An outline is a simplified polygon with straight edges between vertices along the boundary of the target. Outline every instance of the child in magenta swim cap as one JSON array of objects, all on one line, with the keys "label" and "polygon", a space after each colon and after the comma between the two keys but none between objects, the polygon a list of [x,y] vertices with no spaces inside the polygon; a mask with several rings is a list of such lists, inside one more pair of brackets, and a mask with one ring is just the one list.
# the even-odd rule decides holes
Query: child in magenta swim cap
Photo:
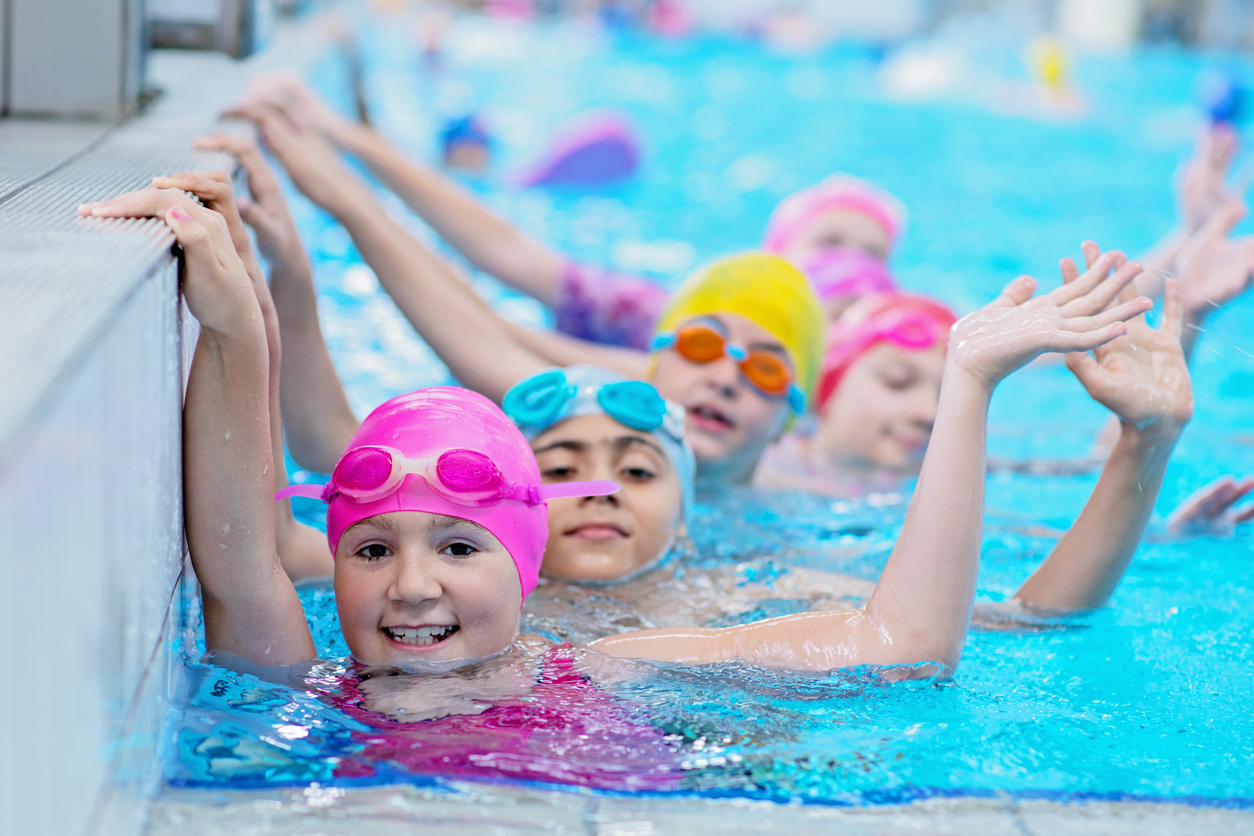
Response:
[{"label": "child in magenta swim cap", "polygon": [[[436,388],[387,403],[343,457],[325,497],[331,503],[336,551],[335,588],[342,629],[355,659],[366,664],[458,663],[507,651],[518,637],[519,603],[535,572],[539,509],[557,491],[537,485],[521,439],[483,399]],[[929,451],[898,542],[866,607],[848,612],[805,613],[720,629],[643,630],[598,640],[591,646],[608,655],[687,663],[708,663],[733,659],[785,670],[822,671],[861,665],[905,666],[894,677],[946,675],[958,665],[970,620],[981,546],[986,413],[996,383],[1046,350],[1084,352],[1127,332],[1124,320],[1148,309],[1148,299],[1114,300],[1140,270],[1110,254],[1054,292],[1032,299],[1035,282],[1025,276],[1011,283],[997,300],[958,323],[951,335],[944,390]],[[184,249],[184,296],[201,329],[187,391],[184,419],[186,526],[191,559],[202,587],[206,648],[263,665],[291,665],[316,656],[299,598],[278,560],[275,527],[275,449],[281,446],[272,422],[271,350],[267,343],[266,285],[250,252],[246,269],[231,235],[243,229],[173,189],[149,189],[79,211],[97,217],[162,216]],[[1086,540],[1107,541],[1108,518],[1059,558],[1095,576],[1081,595],[1109,595],[1109,574],[1127,565],[1126,529],[1113,532],[1125,549],[1094,555]],[[1178,353],[1179,294],[1165,317]],[[233,213],[228,179],[224,176],[223,208]],[[1058,585],[1045,576],[1036,586],[1053,592]]]}]

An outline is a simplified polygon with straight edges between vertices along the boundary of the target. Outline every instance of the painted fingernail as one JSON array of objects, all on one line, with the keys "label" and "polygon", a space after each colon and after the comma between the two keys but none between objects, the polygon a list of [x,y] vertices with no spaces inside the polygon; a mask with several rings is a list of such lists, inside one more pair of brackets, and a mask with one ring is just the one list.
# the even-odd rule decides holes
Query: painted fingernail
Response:
[{"label": "painted fingernail", "polygon": [[176,206],[171,209],[171,215],[176,219],[180,221],[185,221],[189,219],[189,217],[183,208]]}]

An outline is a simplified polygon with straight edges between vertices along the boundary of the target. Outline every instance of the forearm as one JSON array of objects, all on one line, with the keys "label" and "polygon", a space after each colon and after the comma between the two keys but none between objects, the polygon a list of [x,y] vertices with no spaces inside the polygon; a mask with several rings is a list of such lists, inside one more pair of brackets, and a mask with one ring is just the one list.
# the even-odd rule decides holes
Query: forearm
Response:
[{"label": "forearm", "polygon": [[417,242],[383,210],[364,187],[354,181],[344,187],[334,205],[327,207],[348,230],[360,252],[407,319],[463,385],[499,402],[515,383],[549,365],[516,342],[504,321],[457,276],[448,265]]},{"label": "forearm", "polygon": [[1139,260],[1145,270],[1137,277],[1134,283],[1136,294],[1154,299],[1162,295],[1165,279],[1174,274],[1176,258],[1189,239],[1189,234],[1176,228],[1170,232],[1152,246]]},{"label": "forearm", "polygon": [[319,473],[330,473],[358,425],[327,349],[319,324],[311,264],[302,250],[277,260],[272,265],[271,290],[285,348],[279,386],[283,420],[287,433],[287,443],[294,459],[304,467]]},{"label": "forearm", "polygon": [[228,337],[204,330],[196,348],[184,412],[184,462],[186,522],[189,550],[204,598],[206,643],[211,651],[227,651],[265,665],[289,664],[315,656],[298,597],[281,568],[275,547],[274,474],[271,452],[272,439],[268,408],[268,361],[264,330],[259,320],[241,325],[240,334]]},{"label": "forearm", "polygon": [[984,499],[987,413],[992,387],[951,367],[946,371],[934,430],[900,536],[865,611],[876,641],[868,643],[863,664],[906,664],[925,661],[941,662],[951,671],[957,666],[969,627],[981,552]]},{"label": "forearm", "polygon": [[517,342],[550,364],[563,367],[583,363],[590,363],[618,372],[628,378],[642,380],[647,377],[648,354],[634,349],[593,343],[553,331],[537,331],[512,323],[508,323],[509,331]]},{"label": "forearm", "polygon": [[550,308],[556,305],[563,260],[559,255],[526,236],[514,226],[487,209],[479,200],[439,172],[410,160],[374,130],[364,126],[353,126],[344,130],[337,138],[344,149],[358,158],[446,241],[469,260],[476,268],[494,276],[512,287],[537,299]]},{"label": "forearm", "polygon": [[1125,424],[1090,499],[1075,522],[1050,555],[1016,593],[1014,600],[1023,606],[1039,609],[1073,611],[1103,607],[1118,584],[1138,546],[1157,499],[1170,458],[1180,431],[1176,426],[1141,432]]}]

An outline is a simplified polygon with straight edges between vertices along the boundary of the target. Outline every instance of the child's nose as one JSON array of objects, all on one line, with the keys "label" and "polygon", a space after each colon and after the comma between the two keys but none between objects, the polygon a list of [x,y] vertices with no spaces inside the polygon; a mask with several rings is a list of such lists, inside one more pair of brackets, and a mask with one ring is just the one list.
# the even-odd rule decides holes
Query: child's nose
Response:
[{"label": "child's nose", "polygon": [[390,590],[390,598],[411,607],[440,598],[443,590],[436,570],[436,560],[424,555],[411,554],[402,556],[401,560],[397,562],[397,571]]},{"label": "child's nose", "polygon": [[739,367],[731,357],[725,356],[705,365],[703,370],[707,382],[723,396],[730,399],[734,398],[738,392],[740,382]]}]

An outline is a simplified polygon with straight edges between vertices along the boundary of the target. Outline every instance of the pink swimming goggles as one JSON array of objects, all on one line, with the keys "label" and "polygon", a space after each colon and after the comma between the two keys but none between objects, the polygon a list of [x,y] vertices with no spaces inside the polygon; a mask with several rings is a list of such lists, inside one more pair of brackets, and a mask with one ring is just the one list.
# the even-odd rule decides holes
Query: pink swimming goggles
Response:
[{"label": "pink swimming goggles", "polygon": [[888,342],[909,350],[924,350],[944,341],[957,318],[946,306],[925,296],[913,294],[890,294],[883,297],[869,297],[867,302],[880,308],[848,326],[840,319],[829,328],[828,348],[824,357],[817,389],[816,403],[820,413],[836,389],[842,377],[855,360],[873,346],[881,342]]},{"label": "pink swimming goggles", "polygon": [[348,451],[337,464],[330,483],[323,486],[306,484],[289,486],[276,493],[276,500],[296,496],[320,499],[327,504],[340,493],[358,503],[374,502],[397,491],[407,475],[416,475],[422,478],[434,493],[447,501],[470,507],[491,506],[506,500],[517,500],[533,506],[558,498],[610,495],[620,489],[619,483],[607,480],[570,482],[547,485],[518,485],[508,480],[489,457],[478,451],[460,448],[447,450],[435,456],[412,460],[394,448],[382,446],[361,446]]}]

